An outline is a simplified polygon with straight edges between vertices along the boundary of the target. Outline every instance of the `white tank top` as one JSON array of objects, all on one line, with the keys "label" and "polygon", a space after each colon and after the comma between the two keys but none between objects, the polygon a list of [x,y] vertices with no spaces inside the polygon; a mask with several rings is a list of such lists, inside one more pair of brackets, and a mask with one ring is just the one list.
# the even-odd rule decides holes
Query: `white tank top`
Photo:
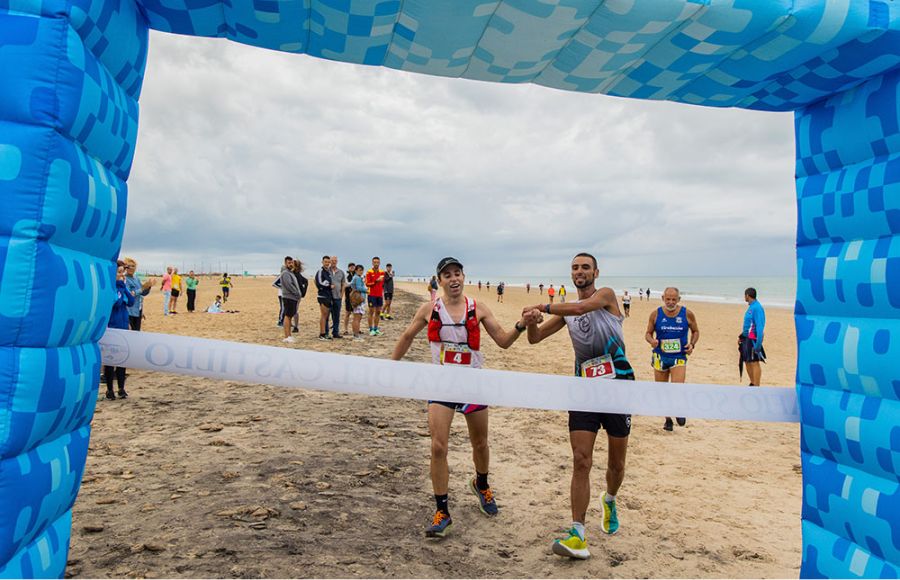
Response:
[{"label": "white tank top", "polygon": [[454,364],[476,368],[482,368],[484,359],[482,352],[472,350],[467,346],[468,334],[465,325],[467,315],[470,309],[475,307],[475,302],[466,297],[466,308],[460,321],[454,321],[448,312],[441,298],[435,299],[434,308],[438,312],[442,325],[439,334],[442,342],[430,342],[433,364]]}]

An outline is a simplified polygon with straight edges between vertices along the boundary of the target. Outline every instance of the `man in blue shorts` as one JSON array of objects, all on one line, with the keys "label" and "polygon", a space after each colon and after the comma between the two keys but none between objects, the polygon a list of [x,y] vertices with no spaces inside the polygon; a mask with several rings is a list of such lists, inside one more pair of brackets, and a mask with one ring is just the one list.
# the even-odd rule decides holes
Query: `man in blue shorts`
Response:
[{"label": "man in blue shorts", "polygon": [[[656,382],[685,383],[687,358],[692,353],[700,337],[699,329],[694,313],[680,305],[680,291],[674,287],[667,287],[662,294],[663,305],[651,313],[644,339],[652,346],[652,363]],[[664,430],[673,431],[674,424],[671,417],[665,417]],[[679,426],[686,425],[686,417],[676,417]]]}]

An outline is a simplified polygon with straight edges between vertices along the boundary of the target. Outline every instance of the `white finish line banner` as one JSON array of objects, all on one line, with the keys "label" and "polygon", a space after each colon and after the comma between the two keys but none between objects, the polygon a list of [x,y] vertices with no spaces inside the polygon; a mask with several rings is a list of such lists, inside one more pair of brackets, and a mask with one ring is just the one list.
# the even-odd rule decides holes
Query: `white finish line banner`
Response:
[{"label": "white finish line banner", "polygon": [[599,379],[444,366],[293,349],[155,333],[108,329],[100,343],[103,363],[108,365],[251,383],[358,394],[550,410],[573,410],[644,415],[775,422],[799,422],[795,389],[790,388],[725,386],[704,384],[681,384]]}]

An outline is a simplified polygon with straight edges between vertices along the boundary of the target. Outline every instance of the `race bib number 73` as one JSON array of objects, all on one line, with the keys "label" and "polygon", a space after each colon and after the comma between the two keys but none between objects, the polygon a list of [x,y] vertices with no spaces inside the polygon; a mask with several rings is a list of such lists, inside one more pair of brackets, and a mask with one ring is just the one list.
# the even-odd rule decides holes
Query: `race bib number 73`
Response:
[{"label": "race bib number 73", "polygon": [[448,343],[442,343],[441,352],[441,364],[447,365],[449,364],[470,366],[472,361],[472,351],[467,345],[463,345]]},{"label": "race bib number 73", "polygon": [[607,354],[588,360],[581,364],[581,376],[587,378],[615,378],[614,366],[613,365],[612,356]]}]

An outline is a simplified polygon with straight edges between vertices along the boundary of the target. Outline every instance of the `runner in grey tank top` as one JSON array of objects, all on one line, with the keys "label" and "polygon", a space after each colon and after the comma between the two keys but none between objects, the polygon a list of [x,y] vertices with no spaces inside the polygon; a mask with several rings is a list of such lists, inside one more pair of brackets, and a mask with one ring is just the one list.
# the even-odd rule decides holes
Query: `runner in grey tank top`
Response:
[{"label": "runner in grey tank top", "polygon": [[[610,362],[614,362],[611,357],[621,349],[621,359],[625,357],[625,348],[622,327],[623,317],[615,315],[604,309],[597,309],[581,315],[564,317],[575,352],[575,376],[581,376],[583,363],[605,355],[610,357]],[[621,369],[617,373],[634,375],[629,365],[620,365]]]},{"label": "runner in grey tank top", "polygon": [[[599,273],[596,258],[586,253],[580,253],[571,262],[571,277],[578,291],[578,301],[558,304],[540,304],[523,309],[523,317],[528,329],[529,343],[536,344],[567,326],[575,353],[575,374],[587,380],[585,388],[603,388],[602,380],[615,379],[634,380],[634,372],[626,357],[622,326],[623,320],[614,291],[607,287],[596,288],[595,281]],[[624,477],[627,446],[631,425],[631,415],[569,411],[569,428],[574,464],[571,487],[572,524],[565,537],[555,541],[551,548],[556,555],[584,560],[590,556],[586,543],[585,520],[590,500],[590,475],[594,445],[600,428],[607,430],[608,456],[606,476],[607,490],[600,503],[602,513],[601,530],[608,534],[615,534],[619,526],[616,507],[616,495]],[[542,313],[551,315],[545,323],[539,324]]]}]

